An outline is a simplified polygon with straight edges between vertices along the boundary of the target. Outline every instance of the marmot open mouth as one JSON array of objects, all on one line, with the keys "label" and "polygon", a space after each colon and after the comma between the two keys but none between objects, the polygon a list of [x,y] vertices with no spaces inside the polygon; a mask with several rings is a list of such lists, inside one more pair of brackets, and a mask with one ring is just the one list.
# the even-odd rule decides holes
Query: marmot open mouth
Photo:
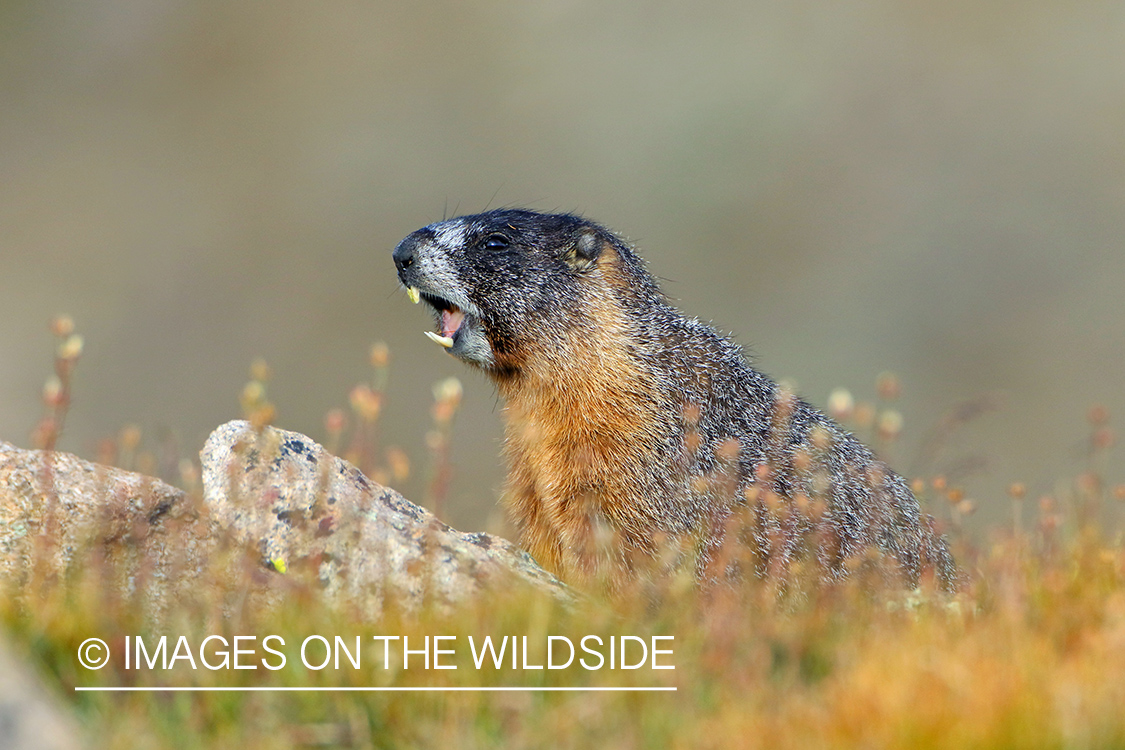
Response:
[{"label": "marmot open mouth", "polygon": [[452,348],[455,338],[465,319],[465,313],[457,306],[448,300],[428,293],[421,293],[420,296],[439,313],[440,334],[433,334],[427,333],[433,340],[447,348]]}]

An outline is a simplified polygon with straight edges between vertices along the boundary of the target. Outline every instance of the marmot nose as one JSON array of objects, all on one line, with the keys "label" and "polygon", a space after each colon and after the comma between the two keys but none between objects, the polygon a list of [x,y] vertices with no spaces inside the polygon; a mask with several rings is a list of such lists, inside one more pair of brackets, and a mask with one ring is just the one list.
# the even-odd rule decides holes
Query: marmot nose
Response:
[{"label": "marmot nose", "polygon": [[415,262],[415,251],[420,241],[412,234],[400,242],[393,252],[393,258],[397,271],[401,274]]}]

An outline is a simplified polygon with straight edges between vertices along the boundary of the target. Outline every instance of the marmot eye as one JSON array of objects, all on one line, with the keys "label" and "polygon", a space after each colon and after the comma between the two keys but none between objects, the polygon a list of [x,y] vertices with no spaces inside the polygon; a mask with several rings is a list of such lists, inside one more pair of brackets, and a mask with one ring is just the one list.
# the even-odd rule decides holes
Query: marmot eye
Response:
[{"label": "marmot eye", "polygon": [[482,245],[485,249],[496,250],[507,248],[510,244],[510,240],[505,235],[497,233],[489,235],[483,240]]}]

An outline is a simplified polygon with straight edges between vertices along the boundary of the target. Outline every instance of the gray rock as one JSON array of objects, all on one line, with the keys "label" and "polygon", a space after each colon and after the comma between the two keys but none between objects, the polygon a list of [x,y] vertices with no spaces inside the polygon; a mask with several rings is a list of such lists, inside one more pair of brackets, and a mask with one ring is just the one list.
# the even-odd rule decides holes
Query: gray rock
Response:
[{"label": "gray rock", "polygon": [[460,533],[394,491],[371,482],[359,470],[301,434],[270,428],[257,435],[246,421],[234,421],[217,428],[208,439],[201,454],[205,504],[214,519],[240,539],[257,544],[263,563],[276,569],[314,575],[330,597],[346,600],[377,616],[389,595],[408,611],[426,602],[442,605],[480,595],[489,587],[504,590],[525,584],[566,602],[573,598],[566,588],[513,544],[487,533]]},{"label": "gray rock", "polygon": [[[488,534],[460,534],[397,493],[368,480],[360,471],[301,434],[269,428],[257,435],[246,422],[230,422],[212,433],[202,453],[205,496],[202,502],[154,478],[91,463],[65,453],[24,450],[0,441],[0,593],[10,592],[34,609],[40,593],[61,580],[79,580],[105,587],[106,595],[134,601],[149,624],[159,625],[172,602],[198,594],[237,569],[240,556],[223,554],[232,542],[253,546],[266,570],[252,576],[251,587],[266,603],[284,594],[286,575],[311,575],[331,598],[376,618],[391,598],[406,612],[430,603],[442,606],[496,592],[531,588],[562,602],[573,602],[573,594],[511,543]],[[29,666],[15,657],[0,636],[0,749],[80,747],[74,721],[41,686]]]},{"label": "gray rock", "polygon": [[272,601],[283,594],[285,577],[308,576],[322,587],[326,596],[378,617],[389,597],[408,612],[428,602],[443,606],[494,591],[516,590],[525,585],[562,601],[573,601],[568,589],[511,543],[486,533],[459,533],[395,492],[372,482],[354,467],[301,434],[269,428],[257,435],[246,421],[233,421],[215,430],[202,451],[204,497],[202,501],[153,478],[87,462],[67,453],[24,450],[0,441],[0,586],[26,598],[57,579],[83,577],[134,600],[150,623],[162,622],[170,603],[237,574],[230,554],[219,554],[232,543],[250,546],[264,567],[252,579],[252,592]]},{"label": "gray rock", "polygon": [[22,595],[41,590],[43,586],[66,577],[91,580],[138,599],[147,616],[158,618],[175,588],[192,580],[201,572],[213,549],[217,531],[187,494],[155,478],[87,462],[67,453],[20,449],[0,441],[0,581]]}]

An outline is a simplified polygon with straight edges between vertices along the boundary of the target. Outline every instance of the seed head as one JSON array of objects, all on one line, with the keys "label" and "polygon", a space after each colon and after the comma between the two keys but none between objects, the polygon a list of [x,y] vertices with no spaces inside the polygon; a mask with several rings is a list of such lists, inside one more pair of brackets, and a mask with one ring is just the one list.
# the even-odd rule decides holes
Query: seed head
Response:
[{"label": "seed head", "polygon": [[349,401],[354,412],[367,423],[374,423],[378,418],[381,407],[381,397],[365,384],[361,384],[354,387],[349,394]]},{"label": "seed head", "polygon": [[901,385],[897,375],[891,372],[883,372],[877,377],[876,386],[876,390],[880,398],[887,401],[892,401],[897,399],[901,394]]},{"label": "seed head", "polygon": [[71,316],[64,314],[59,314],[50,322],[50,327],[53,334],[61,338],[67,337],[73,333],[75,325]]},{"label": "seed head", "polygon": [[329,411],[325,417],[325,426],[326,432],[330,435],[340,435],[347,426],[347,417],[345,413],[342,409],[336,408]]},{"label": "seed head", "polygon": [[264,383],[268,382],[271,378],[272,373],[268,364],[263,358],[259,357],[251,362],[250,375],[252,379]]},{"label": "seed head", "polygon": [[828,409],[831,416],[836,419],[842,421],[850,419],[854,415],[855,405],[854,399],[850,391],[844,388],[836,388],[830,394],[828,400]]},{"label": "seed head", "polygon": [[388,366],[390,357],[389,348],[385,342],[379,341],[372,345],[370,352],[370,361],[373,367],[380,369]]},{"label": "seed head", "polygon": [[59,377],[55,375],[51,375],[47,379],[44,384],[42,392],[42,397],[45,405],[52,408],[59,407],[62,403],[64,398],[62,382]]},{"label": "seed head", "polygon": [[901,433],[903,426],[903,417],[899,411],[891,409],[886,409],[879,415],[878,424],[878,430],[881,437],[888,440],[894,439]]},{"label": "seed head", "polygon": [[78,359],[82,352],[84,344],[83,336],[77,334],[70,334],[60,345],[58,349],[58,357],[63,360],[72,361]]}]

